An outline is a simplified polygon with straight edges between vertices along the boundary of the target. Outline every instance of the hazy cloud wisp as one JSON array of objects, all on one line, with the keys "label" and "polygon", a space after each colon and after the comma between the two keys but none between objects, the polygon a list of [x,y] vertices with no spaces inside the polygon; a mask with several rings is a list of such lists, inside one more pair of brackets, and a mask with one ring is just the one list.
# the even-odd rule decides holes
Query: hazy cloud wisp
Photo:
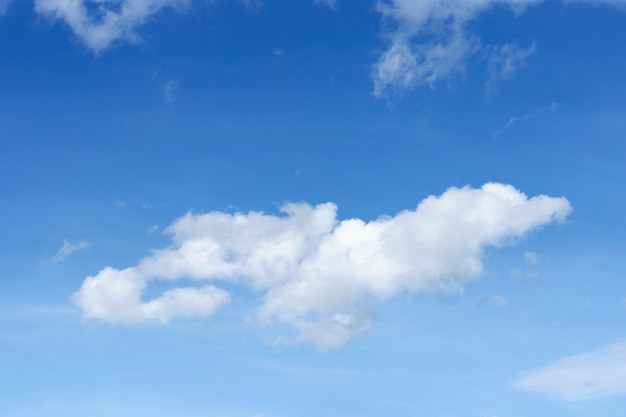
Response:
[{"label": "hazy cloud wisp", "polygon": [[313,4],[315,5],[319,5],[328,7],[331,9],[336,9],[337,5],[337,0],[313,0]]},{"label": "hazy cloud wisp", "polygon": [[548,394],[567,401],[576,402],[585,401],[603,397],[614,394],[626,394],[626,342],[612,344],[591,352],[570,356],[557,361],[550,365],[527,372],[514,382],[514,387],[523,390]]},{"label": "hazy cloud wisp", "polygon": [[66,240],[64,240],[63,244],[57,253],[51,258],[46,262],[52,264],[58,263],[62,261],[67,257],[73,253],[79,250],[83,250],[89,247],[88,242],[84,241],[80,241],[75,244],[70,243]]},{"label": "hazy cloud wisp", "polygon": [[[479,37],[470,31],[469,23],[479,18],[480,14],[497,5],[506,5],[517,15],[522,14],[527,7],[540,4],[547,0],[484,0],[478,1],[456,0],[377,0],[376,9],[382,15],[383,35],[387,41],[387,47],[373,67],[374,95],[378,97],[402,92],[409,89],[425,85],[433,86],[438,82],[449,79],[454,74],[463,73],[468,60],[480,50],[484,51],[488,61],[488,79],[486,87],[488,94],[496,94],[500,83],[513,77],[518,69],[524,66],[528,57],[535,53],[537,48],[534,42],[529,48],[522,48],[514,44],[492,45],[483,46]],[[603,4],[624,8],[624,0],[580,0],[575,3]]]},{"label": "hazy cloud wisp", "polygon": [[34,0],[36,12],[54,19],[62,20],[67,24],[78,38],[92,51],[99,53],[108,48],[117,41],[138,42],[140,38],[136,31],[138,27],[148,22],[155,14],[168,7],[182,8],[188,4],[190,0],[75,0],[71,1],[63,0]]},{"label": "hazy cloud wisp", "polygon": [[180,84],[181,80],[179,79],[173,79],[175,80],[170,80],[165,83],[163,87],[163,91],[164,101],[168,104],[173,105],[178,99],[178,93],[180,88]]},{"label": "hazy cloud wisp", "polygon": [[0,16],[6,14],[12,1],[13,0],[0,0]]},{"label": "hazy cloud wisp", "polygon": [[486,90],[488,95],[494,95],[498,93],[499,85],[502,81],[508,80],[512,78],[519,68],[523,68],[526,64],[526,60],[537,51],[536,42],[533,42],[529,48],[522,48],[514,44],[509,43],[495,47],[491,54],[488,65],[488,80],[486,84]]}]

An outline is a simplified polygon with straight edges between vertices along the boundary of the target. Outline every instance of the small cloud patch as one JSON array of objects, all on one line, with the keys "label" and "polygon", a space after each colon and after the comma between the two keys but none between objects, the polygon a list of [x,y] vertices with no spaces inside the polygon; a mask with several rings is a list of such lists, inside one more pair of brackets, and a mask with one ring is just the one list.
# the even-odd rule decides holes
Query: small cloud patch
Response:
[{"label": "small cloud patch", "polygon": [[48,260],[47,259],[46,263],[51,264],[55,264],[60,262],[75,252],[80,250],[84,250],[89,247],[89,243],[85,241],[80,241],[74,244],[64,240],[63,244],[56,254]]}]

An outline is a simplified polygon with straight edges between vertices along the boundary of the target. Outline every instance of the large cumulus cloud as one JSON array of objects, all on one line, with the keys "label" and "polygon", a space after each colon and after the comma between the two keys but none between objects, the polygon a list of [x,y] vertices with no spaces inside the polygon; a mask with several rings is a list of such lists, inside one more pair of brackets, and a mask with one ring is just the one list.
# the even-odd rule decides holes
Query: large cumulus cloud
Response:
[{"label": "large cumulus cloud", "polygon": [[[562,221],[572,210],[566,198],[541,195],[530,198],[510,185],[489,183],[479,188],[450,188],[441,195],[427,197],[414,209],[368,221],[354,218],[338,220],[336,204],[329,203],[312,206],[305,203],[289,204],[282,207],[282,216],[255,212],[231,214],[222,212],[188,214],[174,222],[167,230],[173,241],[170,247],[155,251],[132,267],[124,269],[105,268],[94,276],[87,277],[73,298],[86,318],[126,324],[150,321],[165,323],[176,317],[208,317],[229,300],[229,294],[218,286],[224,281],[256,291],[263,298],[254,315],[260,322],[271,323],[276,321],[291,324],[299,333],[298,339],[311,341],[322,347],[338,345],[367,327],[368,323],[354,308],[362,301],[381,302],[401,293],[454,290],[479,277],[483,269],[482,259],[487,248],[508,244],[527,233],[550,223]],[[142,301],[141,297],[149,282],[155,280],[177,281],[184,278],[197,281],[197,286],[175,288],[150,301]]]}]

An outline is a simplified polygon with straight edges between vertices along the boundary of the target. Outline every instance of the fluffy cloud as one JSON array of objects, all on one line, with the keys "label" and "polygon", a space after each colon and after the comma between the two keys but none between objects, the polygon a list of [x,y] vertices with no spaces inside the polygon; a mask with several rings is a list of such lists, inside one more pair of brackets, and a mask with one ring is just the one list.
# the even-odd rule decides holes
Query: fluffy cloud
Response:
[{"label": "fluffy cloud", "polygon": [[97,53],[101,52],[117,41],[137,42],[140,38],[136,32],[136,28],[148,22],[155,14],[168,7],[183,7],[188,4],[188,0],[35,0],[35,11],[50,18],[63,20],[87,47]]},{"label": "fluffy cloud", "polygon": [[358,314],[358,303],[383,301],[403,292],[440,291],[460,290],[464,284],[477,278],[483,270],[482,259],[487,248],[506,244],[534,229],[564,219],[571,210],[568,200],[541,195],[530,198],[509,185],[489,183],[480,188],[451,188],[441,195],[427,197],[414,209],[368,221],[357,219],[337,220],[337,206],[331,203],[314,206],[303,203],[284,205],[280,216],[255,212],[231,214],[222,212],[188,214],[174,222],[166,231],[172,236],[173,244],[141,260],[136,266],[122,270],[107,268],[86,279],[73,299],[82,309],[85,317],[120,323],[151,321],[165,322],[174,317],[207,317],[229,300],[226,292],[211,285],[170,290],[155,300],[144,302],[140,297],[151,279],[173,281],[185,278],[201,282],[225,281],[252,289],[263,297],[254,317],[262,323],[283,322],[291,325],[300,333],[296,340],[311,341],[322,347],[336,346],[368,327],[367,319]]},{"label": "fluffy cloud", "polygon": [[[379,96],[425,85],[433,86],[439,81],[447,79],[456,73],[462,73],[469,58],[482,49],[489,55],[487,93],[495,93],[499,82],[509,79],[514,75],[517,69],[525,65],[526,59],[536,51],[534,43],[528,48],[521,48],[512,44],[482,48],[479,38],[468,30],[468,23],[478,18],[480,14],[496,5],[507,5],[517,14],[522,14],[527,7],[542,3],[546,0],[402,0],[378,0],[376,8],[383,17],[384,34],[388,41],[388,47],[373,67],[374,95]],[[594,4],[604,4],[620,7],[624,6],[624,0],[579,0],[578,2]]]},{"label": "fluffy cloud", "polygon": [[544,393],[555,396],[567,401],[576,402],[590,400],[614,394],[626,394],[626,341],[607,346],[591,352],[567,357],[545,367],[533,370],[522,375],[514,384],[516,388],[528,391]]}]

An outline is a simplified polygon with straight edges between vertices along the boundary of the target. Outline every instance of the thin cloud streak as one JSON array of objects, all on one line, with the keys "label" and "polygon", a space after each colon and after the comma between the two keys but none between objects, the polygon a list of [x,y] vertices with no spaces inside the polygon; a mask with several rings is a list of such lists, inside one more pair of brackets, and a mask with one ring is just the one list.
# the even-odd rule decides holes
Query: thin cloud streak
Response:
[{"label": "thin cloud streak", "polygon": [[46,263],[51,264],[55,264],[60,262],[75,252],[80,250],[84,250],[89,247],[89,243],[85,241],[80,241],[74,244],[71,243],[66,240],[64,240],[63,244],[57,253],[53,257],[46,261]]},{"label": "thin cloud streak", "polygon": [[556,111],[559,109],[559,105],[553,102],[548,106],[539,108],[527,113],[520,116],[514,116],[510,117],[506,124],[501,128],[497,130],[492,133],[492,137],[496,138],[509,129],[518,124],[541,116],[547,113],[551,113]]}]

